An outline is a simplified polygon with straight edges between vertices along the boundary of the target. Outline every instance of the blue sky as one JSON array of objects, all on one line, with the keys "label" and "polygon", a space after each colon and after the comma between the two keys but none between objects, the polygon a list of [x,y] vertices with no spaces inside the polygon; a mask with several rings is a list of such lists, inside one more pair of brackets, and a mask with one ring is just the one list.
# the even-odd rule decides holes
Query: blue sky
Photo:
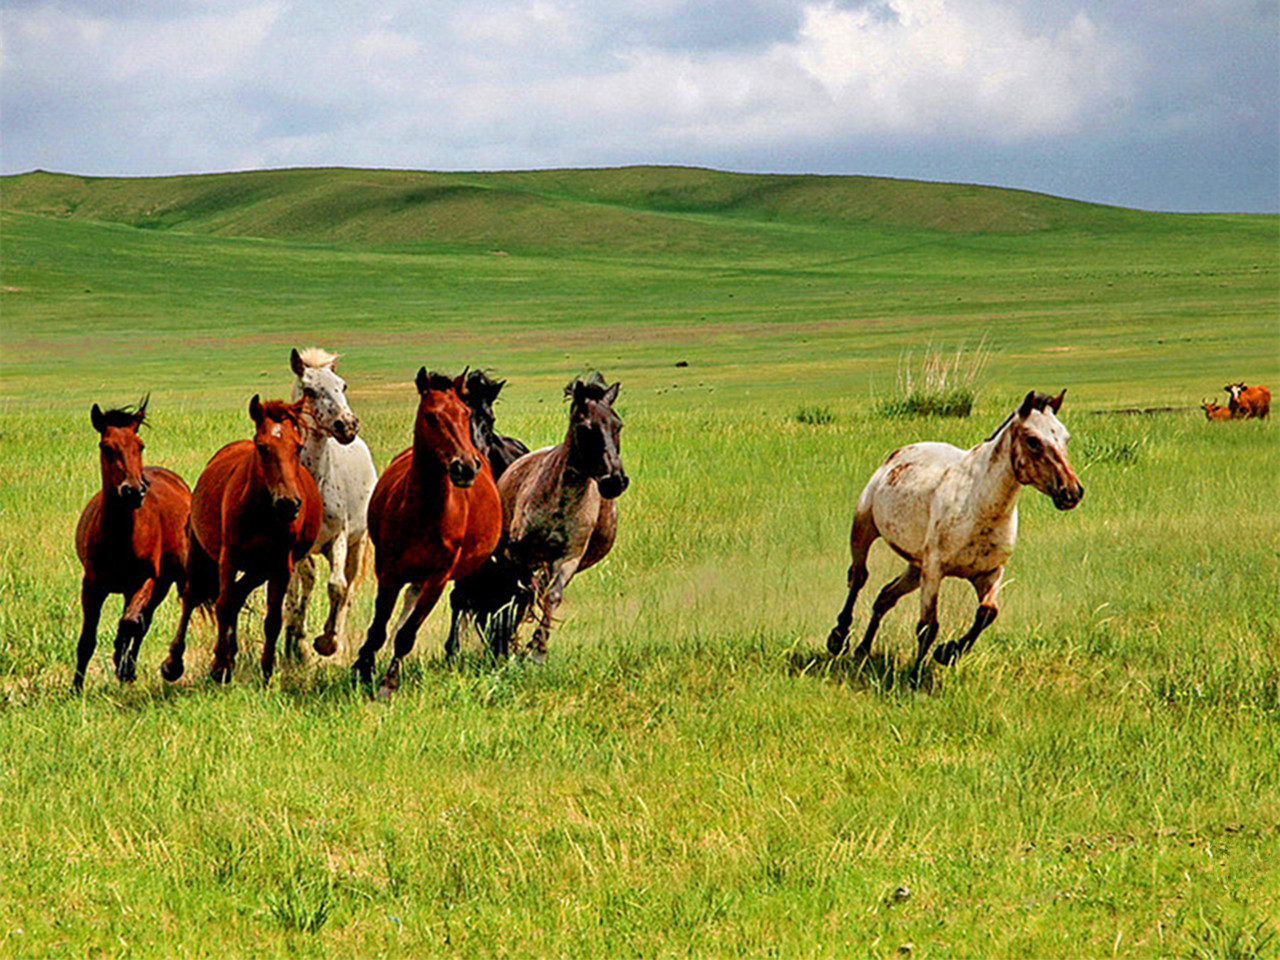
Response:
[{"label": "blue sky", "polygon": [[178,174],[272,167],[333,165],[451,170],[678,164],[744,171],[861,174],[993,184],[1145,209],[1195,211],[1279,211],[1280,205],[1280,6],[1278,0],[940,0],[549,0],[400,2],[396,0],[4,0],[0,54],[0,168],[8,174],[38,168],[90,175]]}]

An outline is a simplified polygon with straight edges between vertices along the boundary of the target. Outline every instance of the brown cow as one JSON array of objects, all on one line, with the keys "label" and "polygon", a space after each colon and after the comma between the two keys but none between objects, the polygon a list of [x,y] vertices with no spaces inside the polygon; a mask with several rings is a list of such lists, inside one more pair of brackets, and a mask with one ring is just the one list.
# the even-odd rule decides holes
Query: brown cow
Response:
[{"label": "brown cow", "polygon": [[1257,385],[1250,387],[1241,382],[1227,385],[1223,388],[1230,394],[1229,409],[1233,419],[1267,418],[1269,414],[1270,392],[1265,386]]},{"label": "brown cow", "polygon": [[1230,409],[1205,399],[1201,405],[1205,412],[1207,420],[1213,422],[1224,422],[1230,420],[1232,417]]}]

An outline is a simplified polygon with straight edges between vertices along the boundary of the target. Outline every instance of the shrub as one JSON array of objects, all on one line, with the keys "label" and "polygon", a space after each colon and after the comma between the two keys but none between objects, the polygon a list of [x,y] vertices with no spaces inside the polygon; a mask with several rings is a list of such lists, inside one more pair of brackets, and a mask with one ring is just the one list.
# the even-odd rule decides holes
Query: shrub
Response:
[{"label": "shrub", "polygon": [[897,378],[897,392],[895,396],[880,400],[876,406],[876,413],[883,417],[968,417],[972,410],[980,380],[989,362],[990,354],[984,340],[969,354],[962,345],[951,356],[929,346],[918,366],[914,365],[909,350],[900,360]]},{"label": "shrub", "polygon": [[836,418],[834,413],[827,407],[806,405],[800,407],[795,414],[795,419],[800,423],[810,425],[827,425],[833,423]]}]

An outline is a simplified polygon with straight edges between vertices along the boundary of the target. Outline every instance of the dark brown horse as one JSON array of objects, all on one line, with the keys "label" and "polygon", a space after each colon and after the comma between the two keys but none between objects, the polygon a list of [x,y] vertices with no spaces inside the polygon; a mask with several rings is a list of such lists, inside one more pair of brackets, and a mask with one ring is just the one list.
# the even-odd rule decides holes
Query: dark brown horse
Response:
[{"label": "dark brown horse", "polygon": [[[597,371],[587,379],[577,378],[564,389],[571,402],[569,428],[562,443],[529,453],[512,464],[499,481],[504,526],[500,557],[517,569],[519,580],[529,586],[518,602],[513,625],[518,625],[536,601],[540,608],[539,621],[527,652],[533,660],[545,659],[547,639],[565,588],[575,575],[599,562],[609,553],[616,537],[617,521],[616,500],[630,485],[620,455],[621,419],[613,408],[621,384],[608,385]],[[512,641],[513,626],[495,638],[495,653],[506,653]]]},{"label": "dark brown horse", "polygon": [[[448,658],[456,655],[464,622],[472,622],[486,634],[493,615],[514,600],[518,584],[509,565],[494,555],[472,574],[455,582],[450,594],[451,622],[445,649]],[[496,433],[493,404],[507,381],[491,379],[483,370],[474,370],[465,375],[463,397],[469,409],[472,439],[479,452],[488,460],[495,483],[512,463],[528,452],[528,447],[516,438]]]},{"label": "dark brown horse", "polygon": [[262,664],[264,682],[269,682],[274,668],[277,640],[282,624],[282,605],[295,562],[307,555],[318,533],[322,517],[321,497],[312,476],[299,462],[302,439],[302,403],[261,402],[255,394],[248,408],[256,429],[252,440],[239,440],[225,446],[212,457],[197,482],[191,503],[188,578],[180,624],[161,672],[167,681],[176,681],[184,672],[185,634],[193,609],[214,600],[218,634],[211,674],[216,682],[230,681],[238,648],[237,623],[239,612],[251,592],[265,582],[267,595]]},{"label": "dark brown horse", "polygon": [[124,594],[124,609],[117,630],[114,651],[115,672],[122,683],[135,680],[138,651],[156,609],[174,584],[183,589],[187,554],[186,526],[192,495],[186,483],[176,473],[161,467],[143,467],[142,458],[144,444],[137,431],[146,420],[147,397],[134,409],[101,410],[95,403],[91,410],[91,423],[98,433],[102,487],[83,509],[76,531],[76,550],[84,570],[81,591],[83,625],[77,648],[77,661],[73,683],[76,690],[82,689],[86,670],[96,647],[98,625],[102,604],[110,593]]},{"label": "dark brown horse", "polygon": [[501,508],[490,467],[472,442],[467,408],[463,400],[464,377],[451,378],[419,369],[416,381],[420,399],[414,423],[413,446],[395,457],[379,479],[369,505],[368,526],[374,547],[377,588],[374,616],[354,667],[356,680],[372,685],[376,654],[385,642],[387,624],[402,588],[412,584],[416,593],[394,633],[394,656],[380,685],[378,695],[387,696],[397,688],[401,660],[411,652],[418,628],[436,603],[448,582],[476,571],[493,552],[502,530]]}]

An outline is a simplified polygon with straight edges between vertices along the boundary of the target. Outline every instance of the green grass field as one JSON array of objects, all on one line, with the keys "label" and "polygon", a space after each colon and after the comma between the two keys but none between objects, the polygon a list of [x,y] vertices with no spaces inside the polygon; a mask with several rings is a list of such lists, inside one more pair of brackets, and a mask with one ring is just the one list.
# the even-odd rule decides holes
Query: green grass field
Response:
[{"label": "green grass field", "polygon": [[[1280,453],[1275,421],[1207,425],[1197,405],[1230,381],[1280,382],[1280,218],[1146,214],[987,188],[851,178],[752,177],[693,170],[638,169],[495,174],[315,170],[150,180],[91,180],[42,174],[4,179],[0,420],[0,956],[292,956],[1277,957],[1280,949]],[[204,681],[213,629],[197,624],[184,682],[169,688],[157,674],[176,616],[168,600],[143,645],[138,683],[119,687],[108,664],[118,600],[109,601],[83,699],[68,695],[80,618],[74,521],[100,481],[88,407],[151,400],[147,456],[193,480],[219,445],[248,434],[247,399],[288,394],[290,346],[334,348],[379,469],[408,444],[417,367],[484,366],[510,381],[498,406],[499,428],[540,446],[564,433],[563,383],[593,366],[622,383],[623,453],[630,476],[615,553],[569,587],[547,665],[492,664],[472,641],[457,668],[443,664],[444,611],[427,620],[401,692],[387,705],[350,689],[347,666],[372,612],[372,584],[363,582],[338,662],[287,664],[268,690],[260,685],[261,601],[250,601],[235,683],[220,690]],[[1028,491],[998,619],[965,662],[909,687],[914,598],[888,617],[867,666],[827,657],[823,642],[843,598],[849,521],[859,488],[890,449],[919,438],[978,443],[1029,389],[1060,390],[1086,500],[1066,515]],[[881,419],[875,413],[912,357],[981,346],[990,359],[969,420]],[[949,581],[942,594],[942,637],[954,637],[973,617],[969,586]],[[883,545],[873,550],[870,594],[899,567]]]}]

